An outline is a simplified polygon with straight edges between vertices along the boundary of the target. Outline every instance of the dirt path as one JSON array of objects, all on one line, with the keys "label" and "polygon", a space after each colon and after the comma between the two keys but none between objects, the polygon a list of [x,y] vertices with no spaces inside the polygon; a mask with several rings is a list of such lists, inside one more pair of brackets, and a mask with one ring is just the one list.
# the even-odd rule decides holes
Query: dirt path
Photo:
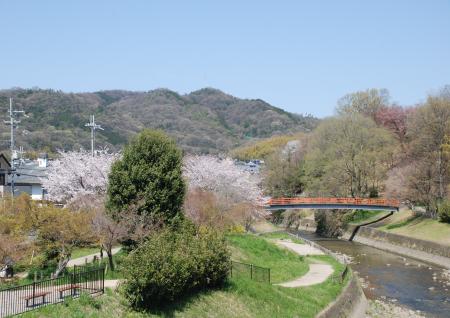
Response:
[{"label": "dirt path", "polygon": [[[100,256],[100,253],[97,253],[88,255],[78,258],[72,259],[68,262],[67,267],[71,267],[75,265],[80,266],[86,264],[86,258],[88,263],[89,263],[93,261],[95,255],[99,260]],[[113,255],[119,252],[121,248],[122,247],[112,248],[112,253]]]},{"label": "dirt path", "polygon": [[[322,283],[331,275],[333,274],[334,270],[332,266],[328,264],[310,264],[308,272],[303,276],[291,281],[283,283],[277,285],[291,288],[309,286]],[[316,248],[306,244],[300,244],[287,241],[282,241],[280,240],[276,243],[287,248],[291,250],[300,255],[306,256],[307,255],[324,255],[324,252]]]},{"label": "dirt path", "polygon": [[324,252],[319,249],[318,249],[307,244],[300,244],[287,241],[279,240],[276,243],[291,250],[300,255],[306,256],[307,255],[324,255]]}]

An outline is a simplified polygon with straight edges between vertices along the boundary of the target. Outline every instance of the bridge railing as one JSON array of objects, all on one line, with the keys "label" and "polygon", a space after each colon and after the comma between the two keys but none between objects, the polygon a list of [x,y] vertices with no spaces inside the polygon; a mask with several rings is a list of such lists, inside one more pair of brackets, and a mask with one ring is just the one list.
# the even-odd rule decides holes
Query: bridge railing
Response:
[{"label": "bridge railing", "polygon": [[378,199],[360,198],[332,198],[318,197],[316,198],[273,198],[268,200],[266,204],[271,206],[278,205],[283,205],[306,204],[331,204],[354,205],[362,205],[385,206],[398,207],[400,203],[399,200],[393,199],[384,199],[376,198]]}]

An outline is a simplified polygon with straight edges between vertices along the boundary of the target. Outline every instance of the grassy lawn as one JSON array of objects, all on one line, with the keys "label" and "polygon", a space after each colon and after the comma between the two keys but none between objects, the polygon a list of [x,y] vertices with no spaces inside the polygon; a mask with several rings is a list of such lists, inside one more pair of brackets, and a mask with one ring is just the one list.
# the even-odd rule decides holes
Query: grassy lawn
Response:
[{"label": "grassy lawn", "polygon": [[[73,250],[71,257],[71,259],[74,259],[84,257],[92,254],[99,253],[100,250],[99,247],[84,247],[82,248],[77,248]],[[105,253],[104,253],[105,255],[107,254]]]},{"label": "grassy lawn", "polygon": [[273,232],[271,233],[266,233],[259,235],[262,237],[275,240],[289,240],[295,243],[301,244],[305,243],[300,239],[296,237],[285,232]]},{"label": "grassy lawn", "polygon": [[[108,290],[104,296],[93,298],[83,296],[77,300],[70,300],[63,304],[47,307],[23,315],[23,317],[96,317],[100,318],[113,317],[183,317],[187,318],[204,317],[313,317],[330,302],[336,298],[345,284],[341,284],[330,279],[319,285],[301,288],[286,288],[265,283],[260,283],[241,277],[232,277],[223,289],[204,292],[182,299],[163,310],[156,312],[135,312],[128,308],[119,294]],[[233,254],[233,259],[254,263],[259,266],[270,267],[273,274],[274,281],[283,281],[295,278],[307,271],[309,262],[326,262],[332,264],[336,271],[341,271],[344,267],[329,256],[318,256],[302,258],[288,250],[279,248],[267,238],[244,234],[228,236],[228,241]]]},{"label": "grassy lawn", "polygon": [[431,241],[450,246],[450,224],[439,222],[438,220],[422,217],[416,217],[412,211],[406,210],[394,214],[390,219],[390,223],[378,228],[378,229],[393,233],[420,239]]}]

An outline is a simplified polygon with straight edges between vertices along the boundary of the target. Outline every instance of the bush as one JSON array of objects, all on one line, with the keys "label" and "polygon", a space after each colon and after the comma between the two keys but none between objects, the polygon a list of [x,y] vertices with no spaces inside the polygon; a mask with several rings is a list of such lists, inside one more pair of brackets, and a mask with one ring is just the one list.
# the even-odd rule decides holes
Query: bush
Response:
[{"label": "bush", "polygon": [[230,264],[230,258],[224,237],[217,232],[209,228],[196,226],[185,219],[175,226],[165,228],[149,236],[147,241],[143,243],[126,258],[123,272],[125,280],[120,290],[133,308],[145,308],[158,307],[192,291],[223,285],[227,277]]},{"label": "bush", "polygon": [[447,201],[443,201],[438,207],[438,212],[439,218],[441,222],[450,223],[450,202],[446,200]]}]

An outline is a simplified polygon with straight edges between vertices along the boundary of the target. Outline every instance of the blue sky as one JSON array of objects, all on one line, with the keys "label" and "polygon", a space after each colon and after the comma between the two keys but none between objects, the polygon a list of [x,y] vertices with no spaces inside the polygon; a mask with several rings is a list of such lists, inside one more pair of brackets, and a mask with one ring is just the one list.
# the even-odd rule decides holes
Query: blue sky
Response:
[{"label": "blue sky", "polygon": [[274,105],[292,112],[313,114],[321,117],[333,114],[337,99],[349,92],[373,87],[389,89],[393,100],[403,105],[412,105],[423,101],[427,94],[450,82],[450,1],[379,1],[281,1],[194,1],[45,1],[19,1],[0,0],[0,88],[31,87],[51,88],[75,92],[111,89],[148,90],[162,87],[185,93],[204,87],[214,87],[236,96],[246,98],[261,98]]}]

